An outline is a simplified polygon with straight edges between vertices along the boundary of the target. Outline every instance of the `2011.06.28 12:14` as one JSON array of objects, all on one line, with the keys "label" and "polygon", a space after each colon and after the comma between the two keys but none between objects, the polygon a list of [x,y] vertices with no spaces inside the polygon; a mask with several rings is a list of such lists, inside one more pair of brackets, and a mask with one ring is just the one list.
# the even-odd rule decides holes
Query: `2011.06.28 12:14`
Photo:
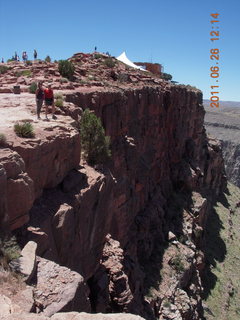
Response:
[{"label": "2011.06.28 12:14", "polygon": [[[211,93],[210,102],[211,100],[210,106],[213,107],[219,107],[219,64],[220,52],[218,48],[212,48],[214,49],[210,49],[210,56],[211,62],[215,62],[215,65],[210,67],[210,74],[211,80],[215,80],[215,81],[214,85],[211,85]],[[219,26],[218,24],[219,22],[218,18],[219,14],[218,13],[210,14],[211,18],[211,29],[210,36],[211,36],[210,40],[214,43],[214,42],[219,40]]]}]

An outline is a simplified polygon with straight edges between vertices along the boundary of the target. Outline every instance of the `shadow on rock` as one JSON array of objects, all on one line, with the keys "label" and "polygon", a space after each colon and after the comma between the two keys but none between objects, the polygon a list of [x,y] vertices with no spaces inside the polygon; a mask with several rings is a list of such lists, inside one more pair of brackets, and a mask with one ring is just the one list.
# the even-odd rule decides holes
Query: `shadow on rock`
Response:
[{"label": "shadow on rock", "polygon": [[[206,264],[203,273],[202,278],[204,290],[203,297],[206,300],[212,290],[215,286],[218,280],[216,276],[211,270],[216,267],[216,262],[223,262],[227,253],[226,249],[226,245],[222,238],[221,239],[220,231],[224,228],[222,223],[214,206],[216,204],[215,202],[210,213],[209,213],[205,231],[205,243],[203,251],[204,251]],[[220,202],[224,207],[228,208],[229,204],[223,192],[216,201]]]}]

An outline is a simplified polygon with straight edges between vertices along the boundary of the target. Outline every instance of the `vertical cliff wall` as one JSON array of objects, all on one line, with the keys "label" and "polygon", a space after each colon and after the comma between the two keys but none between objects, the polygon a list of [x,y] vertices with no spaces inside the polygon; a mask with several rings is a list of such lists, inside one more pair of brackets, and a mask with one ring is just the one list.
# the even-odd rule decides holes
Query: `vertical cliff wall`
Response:
[{"label": "vertical cliff wall", "polygon": [[157,86],[146,87],[82,92],[74,91],[65,93],[67,102],[73,103],[76,109],[89,107],[101,118],[107,133],[111,137],[112,159],[106,168],[99,172],[85,165],[70,172],[57,188],[44,191],[42,197],[35,202],[30,214],[31,218],[27,228],[29,237],[38,243],[38,254],[46,258],[54,260],[81,273],[89,286],[92,311],[99,312],[130,312],[143,315],[147,319],[165,319],[177,314],[184,319],[202,319],[201,294],[201,281],[199,273],[204,265],[202,247],[205,222],[210,201],[225,185],[222,156],[217,142],[207,140],[203,123],[204,112],[201,93],[182,86],[173,86],[167,89]]}]

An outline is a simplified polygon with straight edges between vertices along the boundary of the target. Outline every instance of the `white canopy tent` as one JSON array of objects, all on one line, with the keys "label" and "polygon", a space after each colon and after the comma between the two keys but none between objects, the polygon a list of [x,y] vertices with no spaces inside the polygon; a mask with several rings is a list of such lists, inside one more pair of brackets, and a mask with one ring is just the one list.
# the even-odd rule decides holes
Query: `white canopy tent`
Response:
[{"label": "white canopy tent", "polygon": [[125,52],[124,51],[121,55],[116,58],[118,60],[124,63],[129,66],[134,68],[137,69],[144,71],[146,71],[145,69],[139,66],[134,64],[133,62],[128,59]]}]

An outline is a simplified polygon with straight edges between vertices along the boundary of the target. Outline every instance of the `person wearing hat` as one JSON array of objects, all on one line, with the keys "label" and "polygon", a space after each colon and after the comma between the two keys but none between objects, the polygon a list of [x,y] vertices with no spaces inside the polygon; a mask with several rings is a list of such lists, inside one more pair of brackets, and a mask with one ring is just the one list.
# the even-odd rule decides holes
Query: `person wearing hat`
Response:
[{"label": "person wearing hat", "polygon": [[51,83],[49,83],[47,87],[44,91],[45,105],[45,112],[46,120],[48,120],[48,107],[51,106],[52,108],[52,119],[56,119],[56,116],[54,114],[55,112],[54,97],[53,91],[51,87]]}]

